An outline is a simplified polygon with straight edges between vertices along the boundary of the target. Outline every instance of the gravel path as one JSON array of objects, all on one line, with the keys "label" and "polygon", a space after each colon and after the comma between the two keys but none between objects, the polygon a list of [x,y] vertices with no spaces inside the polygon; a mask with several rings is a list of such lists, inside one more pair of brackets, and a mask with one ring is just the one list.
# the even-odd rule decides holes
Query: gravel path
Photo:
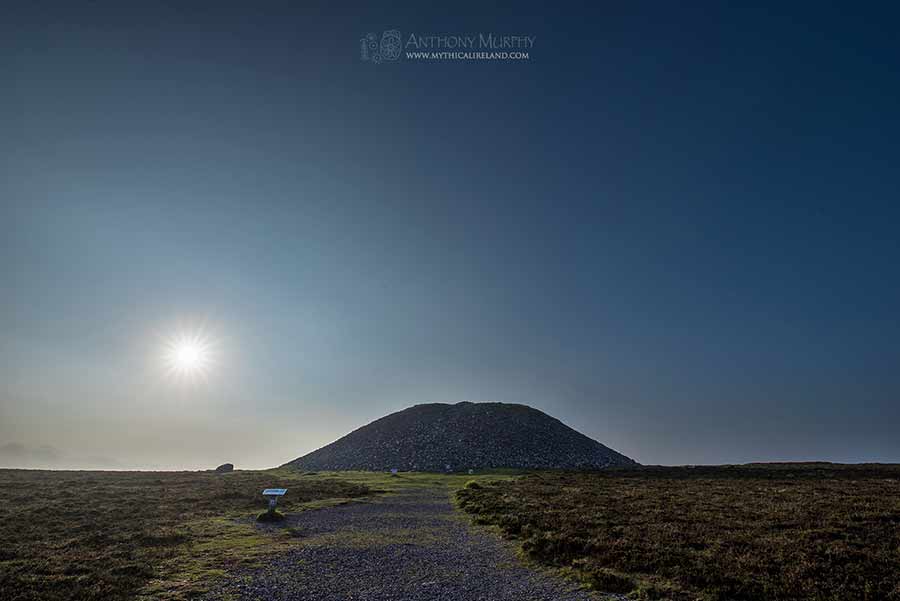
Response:
[{"label": "gravel path", "polygon": [[372,503],[359,503],[289,516],[288,526],[299,529],[302,541],[297,548],[269,562],[266,567],[243,572],[223,580],[203,598],[209,601],[255,600],[302,601],[551,601],[585,601],[604,597],[574,588],[573,584],[527,568],[516,559],[512,545],[477,527],[453,509],[446,489],[409,489],[397,495],[383,497]]}]

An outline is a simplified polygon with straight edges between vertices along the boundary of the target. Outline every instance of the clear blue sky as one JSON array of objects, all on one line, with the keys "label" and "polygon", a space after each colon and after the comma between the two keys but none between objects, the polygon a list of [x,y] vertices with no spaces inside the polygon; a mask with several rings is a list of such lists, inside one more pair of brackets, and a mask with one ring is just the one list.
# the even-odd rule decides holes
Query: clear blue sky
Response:
[{"label": "clear blue sky", "polygon": [[[531,404],[643,463],[714,463],[772,460],[900,461],[900,276],[900,144],[898,15],[878,7],[827,3],[734,7],[727,3],[624,3],[469,5],[102,1],[21,3],[0,8],[0,249],[0,464],[99,467],[205,467],[224,460],[249,468],[281,464],[389,411],[425,401],[501,400]],[[391,29],[420,34],[523,34],[536,38],[527,61],[361,61],[359,38]],[[202,327],[215,342],[216,360],[206,382],[187,384],[161,377],[161,339]]]}]

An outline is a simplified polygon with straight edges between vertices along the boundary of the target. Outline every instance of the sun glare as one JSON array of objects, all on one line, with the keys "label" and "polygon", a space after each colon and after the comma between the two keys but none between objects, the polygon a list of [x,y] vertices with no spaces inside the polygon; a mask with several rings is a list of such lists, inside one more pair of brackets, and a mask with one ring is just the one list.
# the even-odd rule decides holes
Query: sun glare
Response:
[{"label": "sun glare", "polygon": [[206,379],[213,363],[212,346],[208,338],[200,334],[188,334],[182,332],[167,340],[165,345],[164,362],[168,375],[181,380],[187,380]]},{"label": "sun glare", "polygon": [[203,353],[199,347],[190,343],[186,343],[176,349],[176,355],[175,360],[179,366],[185,369],[191,369],[196,368],[201,361]]}]

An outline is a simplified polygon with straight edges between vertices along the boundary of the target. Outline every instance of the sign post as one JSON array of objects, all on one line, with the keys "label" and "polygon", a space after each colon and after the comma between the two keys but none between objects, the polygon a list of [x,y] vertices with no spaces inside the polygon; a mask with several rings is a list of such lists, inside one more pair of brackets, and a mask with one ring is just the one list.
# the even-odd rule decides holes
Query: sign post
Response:
[{"label": "sign post", "polygon": [[279,488],[264,489],[262,493],[268,500],[268,515],[274,518],[278,499],[278,498],[284,495],[287,491],[287,489]]}]

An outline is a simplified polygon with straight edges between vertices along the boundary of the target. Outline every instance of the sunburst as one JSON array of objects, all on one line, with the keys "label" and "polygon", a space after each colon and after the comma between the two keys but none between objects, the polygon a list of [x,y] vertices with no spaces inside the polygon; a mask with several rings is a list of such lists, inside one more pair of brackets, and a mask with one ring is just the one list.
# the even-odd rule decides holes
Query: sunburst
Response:
[{"label": "sunburst", "polygon": [[208,379],[209,374],[215,363],[215,346],[209,335],[201,331],[192,331],[182,330],[167,338],[164,343],[163,362],[167,375],[175,380],[191,382]]}]

